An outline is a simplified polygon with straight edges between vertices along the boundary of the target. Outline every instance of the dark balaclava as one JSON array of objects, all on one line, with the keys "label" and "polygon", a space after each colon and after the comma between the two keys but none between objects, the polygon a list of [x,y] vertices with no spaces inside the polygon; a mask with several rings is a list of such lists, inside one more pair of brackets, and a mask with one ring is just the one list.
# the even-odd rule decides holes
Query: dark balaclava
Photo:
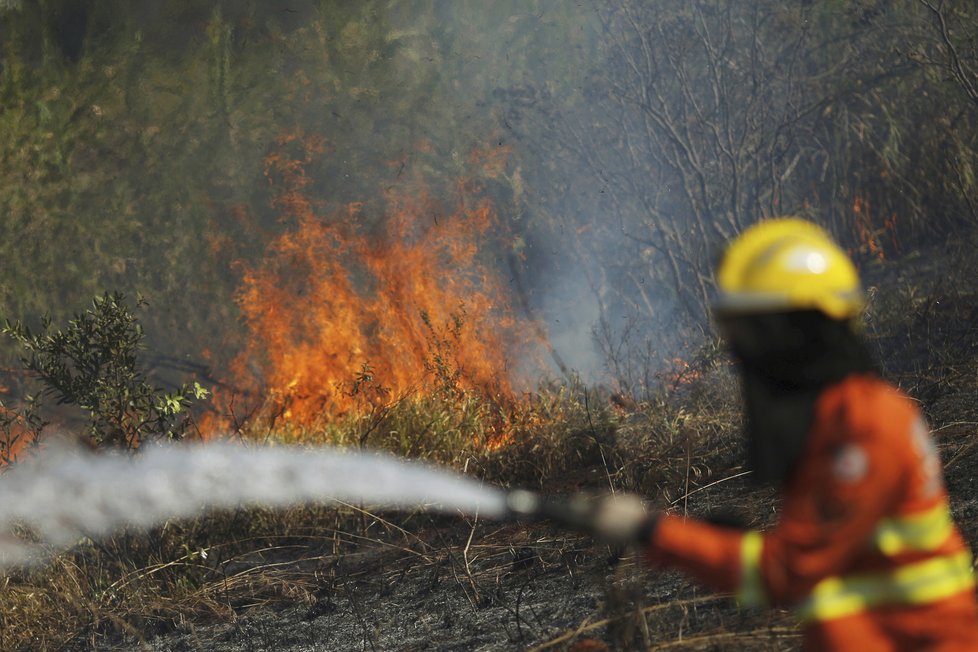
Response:
[{"label": "dark balaclava", "polygon": [[813,424],[816,400],[824,388],[852,374],[876,372],[862,339],[849,321],[835,320],[816,310],[806,310],[721,318],[720,324],[742,372],[742,387],[746,410],[747,426],[748,464],[756,481],[764,484],[781,485],[799,460]]}]

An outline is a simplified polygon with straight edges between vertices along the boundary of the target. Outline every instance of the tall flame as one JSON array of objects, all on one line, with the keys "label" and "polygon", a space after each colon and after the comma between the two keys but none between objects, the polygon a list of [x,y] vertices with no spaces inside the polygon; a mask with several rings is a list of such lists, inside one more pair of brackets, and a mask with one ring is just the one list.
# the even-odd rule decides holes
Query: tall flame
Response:
[{"label": "tall flame", "polygon": [[16,461],[27,453],[28,449],[38,441],[38,434],[41,427],[39,423],[32,423],[23,415],[0,404],[0,467],[4,467],[8,464]]},{"label": "tall flame", "polygon": [[499,230],[496,213],[488,199],[472,197],[465,184],[459,184],[453,208],[445,210],[425,191],[414,197],[387,193],[387,214],[380,227],[368,228],[363,205],[351,204],[337,214],[323,215],[308,194],[310,183],[304,168],[324,149],[320,140],[292,133],[279,139],[281,145],[300,142],[302,153],[289,157],[278,151],[266,160],[266,174],[280,191],[273,202],[290,228],[271,242],[261,263],[245,268],[237,299],[250,338],[234,364],[235,373],[252,377],[254,387],[287,423],[306,426],[361,408],[365,399],[374,404],[446,390],[476,390],[496,399],[513,395],[514,361],[534,330],[515,316],[499,274],[486,261],[480,246]]}]

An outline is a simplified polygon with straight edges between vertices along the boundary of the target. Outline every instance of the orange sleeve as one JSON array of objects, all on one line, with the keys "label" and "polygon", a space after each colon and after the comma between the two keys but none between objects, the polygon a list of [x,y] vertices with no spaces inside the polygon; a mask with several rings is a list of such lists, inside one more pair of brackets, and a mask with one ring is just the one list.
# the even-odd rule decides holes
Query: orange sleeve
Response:
[{"label": "orange sleeve", "polygon": [[857,554],[866,550],[866,542],[883,516],[891,512],[901,499],[900,491],[908,470],[907,459],[909,452],[898,433],[909,429],[911,416],[906,406],[887,400],[869,402],[856,408],[857,413],[835,423],[821,424],[828,432],[825,438],[815,431],[816,440],[786,490],[779,523],[764,536],[760,559],[760,573],[768,600],[776,604],[791,603],[807,595],[814,585],[824,578],[842,573]]},{"label": "orange sleeve", "polygon": [[[833,410],[822,410],[821,421],[817,420],[804,458],[785,489],[780,521],[771,531],[761,534],[717,526],[698,520],[664,515],[645,552],[649,564],[670,566],[684,571],[707,586],[772,604],[789,604],[807,595],[816,582],[847,570],[847,566],[861,550],[880,519],[892,510],[899,499],[910,453],[898,433],[906,432],[915,413],[912,408],[881,393],[871,393],[836,401]],[[856,409],[849,409],[855,397]]]},{"label": "orange sleeve", "polygon": [[685,572],[701,583],[716,590],[732,592],[737,589],[740,581],[741,542],[744,532],[735,529],[717,526],[698,519],[686,519],[672,515],[664,515],[659,521],[652,540],[646,550],[646,560],[650,565],[674,567]]}]

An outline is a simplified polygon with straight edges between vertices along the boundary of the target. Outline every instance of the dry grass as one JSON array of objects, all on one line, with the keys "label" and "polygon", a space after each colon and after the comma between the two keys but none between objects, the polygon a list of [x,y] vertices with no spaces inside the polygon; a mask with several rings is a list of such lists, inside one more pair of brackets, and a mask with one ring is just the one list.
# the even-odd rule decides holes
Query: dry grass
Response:
[{"label": "dry grass", "polygon": [[706,608],[724,608],[723,602],[730,596],[708,595],[637,608],[625,614],[619,614],[611,617],[586,621],[551,639],[530,648],[528,652],[542,652],[546,650],[559,649],[586,635],[624,623],[632,629],[632,639],[637,634],[642,641],[642,648],[648,650],[685,649],[715,649],[727,646],[731,649],[744,648],[746,643],[764,640],[773,644],[786,644],[784,648],[772,646],[772,649],[787,649],[796,647],[800,637],[796,627],[788,625],[773,625],[746,631],[720,631],[675,638],[667,642],[653,642],[652,629],[663,620],[672,620],[671,616],[693,607]]}]

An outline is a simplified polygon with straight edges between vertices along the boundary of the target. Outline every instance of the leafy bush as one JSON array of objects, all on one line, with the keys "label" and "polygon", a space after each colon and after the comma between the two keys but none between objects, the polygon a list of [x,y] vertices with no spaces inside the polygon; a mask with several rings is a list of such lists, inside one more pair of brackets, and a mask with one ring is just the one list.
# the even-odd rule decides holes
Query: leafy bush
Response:
[{"label": "leafy bush", "polygon": [[16,460],[22,450],[38,442],[39,435],[45,423],[38,410],[39,402],[36,395],[27,395],[22,402],[21,408],[17,410],[10,409],[0,400],[0,466],[6,465]]},{"label": "leafy bush", "polygon": [[[193,423],[188,409],[193,399],[206,398],[208,391],[195,382],[170,393],[150,385],[137,363],[137,355],[143,348],[144,331],[121,293],[106,293],[94,299],[90,308],[74,317],[63,330],[53,328],[49,317],[42,319],[40,331],[35,333],[21,322],[5,321],[2,332],[17,341],[25,353],[22,361],[25,368],[40,381],[43,387],[38,396],[52,396],[57,403],[77,406],[88,413],[87,434],[95,444],[134,449],[143,441],[162,438],[182,439]],[[137,299],[137,306],[145,305],[144,301]]]}]

